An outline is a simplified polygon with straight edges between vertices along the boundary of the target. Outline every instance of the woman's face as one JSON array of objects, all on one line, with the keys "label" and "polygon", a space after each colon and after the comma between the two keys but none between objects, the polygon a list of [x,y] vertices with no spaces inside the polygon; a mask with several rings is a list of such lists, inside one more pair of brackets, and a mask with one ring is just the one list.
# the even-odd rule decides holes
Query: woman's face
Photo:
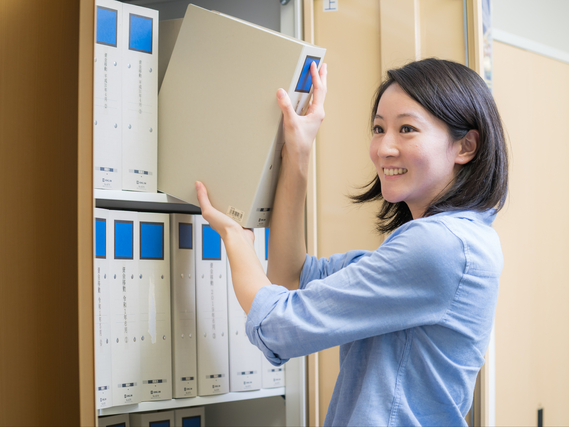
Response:
[{"label": "woman's face", "polygon": [[389,86],[380,99],[374,122],[373,137],[370,146],[370,156],[376,168],[381,184],[381,191],[384,199],[391,203],[404,202],[408,205],[414,219],[422,217],[425,210],[433,199],[450,187],[460,167],[457,161],[460,157],[461,143],[453,142],[445,123],[432,115],[418,103],[408,96],[398,84],[394,83]]}]

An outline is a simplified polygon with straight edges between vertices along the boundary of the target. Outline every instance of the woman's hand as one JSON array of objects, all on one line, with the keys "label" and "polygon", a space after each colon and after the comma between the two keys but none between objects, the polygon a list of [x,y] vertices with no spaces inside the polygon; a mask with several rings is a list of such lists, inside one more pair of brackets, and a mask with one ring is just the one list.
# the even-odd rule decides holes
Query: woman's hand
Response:
[{"label": "woman's hand", "polygon": [[202,211],[202,215],[215,231],[219,233],[224,241],[229,233],[232,232],[242,233],[247,237],[247,241],[253,245],[254,241],[254,234],[252,230],[243,228],[235,221],[223,213],[214,208],[211,204],[208,197],[207,191],[203,183],[199,182],[194,183],[196,187],[198,200]]},{"label": "woman's hand", "polygon": [[323,105],[327,90],[326,84],[327,70],[327,65],[323,63],[319,72],[315,62],[311,62],[310,71],[314,88],[312,102],[310,103],[305,116],[300,116],[295,112],[287,92],[283,89],[277,90],[277,101],[283,113],[284,119],[284,136],[285,144],[283,150],[283,157],[289,156],[297,162],[307,163],[317,132],[324,118],[325,114]]}]

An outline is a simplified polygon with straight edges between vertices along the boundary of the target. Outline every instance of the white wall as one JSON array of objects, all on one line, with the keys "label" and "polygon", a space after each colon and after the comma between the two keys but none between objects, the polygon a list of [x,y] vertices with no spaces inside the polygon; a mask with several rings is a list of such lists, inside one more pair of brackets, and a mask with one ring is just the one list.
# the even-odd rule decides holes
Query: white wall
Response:
[{"label": "white wall", "polygon": [[569,63],[569,26],[567,22],[569,15],[569,0],[492,0],[492,22],[494,39],[515,46]]}]

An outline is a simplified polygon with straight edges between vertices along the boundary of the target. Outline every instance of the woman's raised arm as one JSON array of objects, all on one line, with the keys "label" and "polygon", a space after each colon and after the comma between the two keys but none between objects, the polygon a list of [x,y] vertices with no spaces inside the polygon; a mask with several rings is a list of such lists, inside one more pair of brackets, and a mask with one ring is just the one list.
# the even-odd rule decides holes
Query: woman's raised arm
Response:
[{"label": "woman's raised arm", "polygon": [[282,164],[274,202],[270,226],[268,277],[271,283],[280,285],[292,290],[297,289],[299,285],[300,274],[305,260],[306,254],[304,218],[304,209],[307,187],[307,177],[310,153],[316,134],[325,115],[323,106],[326,93],[326,84],[327,66],[323,63],[318,73],[316,64],[312,62],[310,70],[314,87],[313,98],[305,116],[300,116],[295,112],[287,93],[283,89],[279,89],[277,93],[278,102],[284,117],[284,138],[285,142],[282,155]]}]

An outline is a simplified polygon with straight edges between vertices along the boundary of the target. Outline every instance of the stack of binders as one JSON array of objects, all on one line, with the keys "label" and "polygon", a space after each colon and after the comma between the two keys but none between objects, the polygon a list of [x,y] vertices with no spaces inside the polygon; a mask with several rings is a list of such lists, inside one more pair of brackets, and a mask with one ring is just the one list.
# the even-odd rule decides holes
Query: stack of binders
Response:
[{"label": "stack of binders", "polygon": [[129,190],[151,192],[157,192],[158,56],[158,11],[112,0],[96,0],[96,26],[94,76],[94,178],[95,188],[115,190]]},{"label": "stack of binders", "polygon": [[[155,401],[281,387],[285,385],[284,368],[272,366],[249,341],[245,331],[246,315],[238,303],[233,287],[230,270],[224,246],[219,234],[199,215],[148,213],[95,209],[95,328],[97,409]],[[268,229],[255,229],[255,249],[266,270]]]},{"label": "stack of binders", "polygon": [[96,375],[97,409],[157,400],[172,399],[171,349],[169,216],[165,214],[155,214],[95,209],[95,281]]}]

